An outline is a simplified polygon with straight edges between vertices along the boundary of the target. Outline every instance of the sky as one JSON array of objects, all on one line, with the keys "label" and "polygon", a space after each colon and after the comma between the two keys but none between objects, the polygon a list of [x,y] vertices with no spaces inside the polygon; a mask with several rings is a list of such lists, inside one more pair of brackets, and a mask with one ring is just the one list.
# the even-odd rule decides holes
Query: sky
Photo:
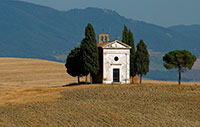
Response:
[{"label": "sky", "polygon": [[158,25],[165,27],[169,27],[175,25],[183,25],[200,24],[200,0],[21,0],[23,1],[30,2],[42,5],[48,6],[54,8],[58,10],[67,11],[71,9],[78,8],[85,9],[83,8],[91,7],[95,7],[114,10],[122,16],[136,20],[138,20]]}]

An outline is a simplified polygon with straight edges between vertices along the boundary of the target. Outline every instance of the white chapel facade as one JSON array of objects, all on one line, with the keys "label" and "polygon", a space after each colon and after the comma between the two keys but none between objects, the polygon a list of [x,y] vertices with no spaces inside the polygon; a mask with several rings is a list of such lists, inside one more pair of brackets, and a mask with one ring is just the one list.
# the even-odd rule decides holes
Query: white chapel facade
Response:
[{"label": "white chapel facade", "polygon": [[118,83],[123,84],[130,83],[130,51],[131,47],[124,43],[118,40],[116,40],[111,42],[110,43],[108,34],[100,34],[99,37],[98,50],[99,48],[99,59],[100,69],[99,73],[95,76],[93,76],[93,82],[107,84]]}]

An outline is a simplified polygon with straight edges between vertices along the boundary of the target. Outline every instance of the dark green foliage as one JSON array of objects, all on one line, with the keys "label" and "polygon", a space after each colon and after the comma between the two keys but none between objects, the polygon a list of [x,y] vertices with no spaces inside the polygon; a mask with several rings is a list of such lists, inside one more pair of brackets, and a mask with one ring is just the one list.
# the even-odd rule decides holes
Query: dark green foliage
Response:
[{"label": "dark green foliage", "polygon": [[183,50],[174,50],[176,51],[172,51],[166,54],[165,55],[163,58],[164,63],[164,67],[167,69],[178,69],[179,75],[179,84],[181,84],[181,72],[183,72],[187,70],[187,69],[191,70],[194,63],[196,60],[196,56],[191,54],[189,51]]},{"label": "dark green foliage", "polygon": [[67,71],[67,73],[74,77],[78,76],[78,83],[80,83],[80,78],[79,80],[80,76],[84,75],[83,74],[83,69],[80,63],[81,56],[80,49],[81,48],[76,47],[72,50],[71,51],[67,57],[65,67],[66,65]]},{"label": "dark green foliage", "polygon": [[136,55],[134,42],[133,35],[133,34],[129,29],[128,38],[129,36],[128,40],[130,47],[131,45],[130,56],[130,76],[134,76],[133,77],[136,75],[135,60],[135,55]]},{"label": "dark green foliage", "polygon": [[97,74],[99,70],[99,63],[98,52],[96,37],[95,32],[92,25],[90,24],[89,23],[85,29],[85,38],[82,40],[80,48],[81,48],[82,58],[83,65],[84,71],[84,72],[88,72],[92,75]]},{"label": "dark green foliage", "polygon": [[[129,31],[128,29],[125,25],[124,28],[122,36],[122,42],[123,42],[129,45],[130,47],[131,45],[130,56],[130,76],[134,77],[136,75],[135,62],[135,48],[133,34],[130,29]],[[132,79],[133,81],[133,78]]]},{"label": "dark green foliage", "polygon": [[142,76],[147,74],[148,71],[149,73],[149,66],[150,62],[149,55],[146,44],[145,44],[143,40],[139,40],[141,41],[137,44],[136,59],[135,58],[136,63],[135,61],[136,67],[136,71],[140,76],[140,84],[142,81]]},{"label": "dark green foliage", "polygon": [[128,35],[129,32],[127,26],[124,25],[124,28],[122,36],[122,42],[123,42],[129,45],[128,39],[129,37],[128,38],[129,33]]}]

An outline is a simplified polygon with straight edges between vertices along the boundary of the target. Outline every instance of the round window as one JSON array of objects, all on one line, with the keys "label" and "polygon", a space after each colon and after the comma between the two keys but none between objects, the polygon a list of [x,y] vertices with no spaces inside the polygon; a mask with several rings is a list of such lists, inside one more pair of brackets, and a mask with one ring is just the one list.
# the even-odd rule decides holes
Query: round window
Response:
[{"label": "round window", "polygon": [[119,59],[117,56],[113,59],[116,61],[120,60]]}]

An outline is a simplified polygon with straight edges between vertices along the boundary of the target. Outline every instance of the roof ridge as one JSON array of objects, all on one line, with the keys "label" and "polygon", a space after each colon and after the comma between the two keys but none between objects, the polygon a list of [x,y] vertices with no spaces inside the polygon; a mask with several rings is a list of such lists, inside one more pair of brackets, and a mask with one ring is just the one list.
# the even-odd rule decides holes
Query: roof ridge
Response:
[{"label": "roof ridge", "polygon": [[[127,48],[131,49],[131,47],[123,42],[122,42],[119,40],[115,40],[110,42],[99,43],[97,46],[99,47],[106,48],[106,46],[110,44],[110,45],[114,43],[118,43],[126,47]],[[115,47],[111,47],[109,48],[113,48]]]}]

